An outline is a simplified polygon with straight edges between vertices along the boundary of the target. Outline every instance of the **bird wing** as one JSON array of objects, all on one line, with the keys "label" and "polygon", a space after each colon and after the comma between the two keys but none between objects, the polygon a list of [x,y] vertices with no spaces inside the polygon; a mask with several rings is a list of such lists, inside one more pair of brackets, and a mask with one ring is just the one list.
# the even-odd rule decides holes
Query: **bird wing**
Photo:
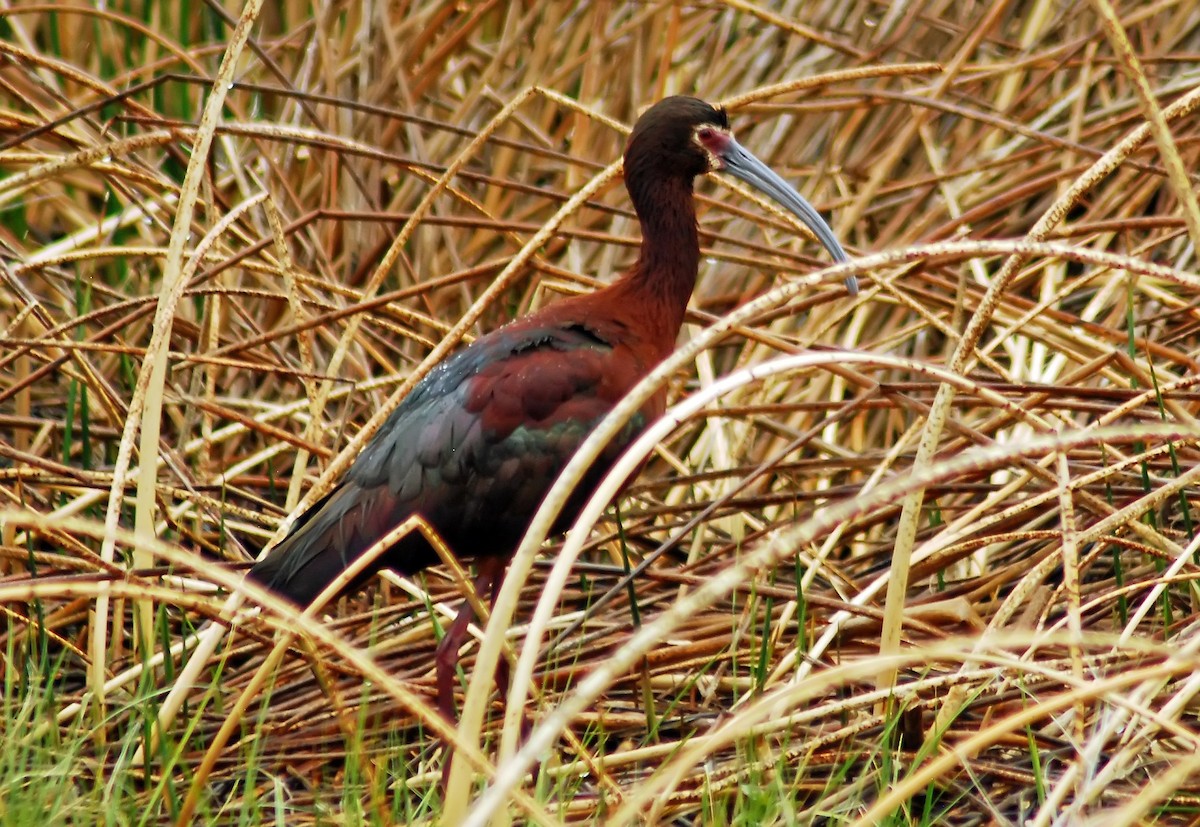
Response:
[{"label": "bird wing", "polygon": [[[299,518],[287,537],[251,570],[254,577],[301,602],[312,598],[378,538],[412,514],[422,514],[460,556],[511,553],[545,494],[582,440],[647,369],[584,324],[537,324],[529,318],[482,337],[436,366],[388,417],[333,491]],[[400,543],[383,564],[410,574],[437,561],[426,543]],[[611,444],[593,476],[603,472],[645,422],[639,416]]]}]

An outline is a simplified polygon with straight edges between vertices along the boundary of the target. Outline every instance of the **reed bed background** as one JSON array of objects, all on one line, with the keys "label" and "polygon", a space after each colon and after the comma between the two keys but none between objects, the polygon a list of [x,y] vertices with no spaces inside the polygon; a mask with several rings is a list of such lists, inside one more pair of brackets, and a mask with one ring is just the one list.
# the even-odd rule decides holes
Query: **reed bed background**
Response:
[{"label": "reed bed background", "polygon": [[[0,4],[0,584],[5,682],[0,718],[0,815],[6,823],[385,823],[474,821],[724,824],[1184,824],[1200,814],[1197,496],[1200,320],[1196,266],[1200,9],[1190,2],[655,3],[155,3]],[[431,709],[434,646],[462,591],[462,576],[443,566],[409,582],[389,578],[310,617],[270,600],[257,616],[226,595],[296,507],[329,487],[363,435],[440,352],[557,297],[607,282],[634,260],[638,228],[613,163],[640,108],[672,92],[729,102],[735,133],[831,217],[865,289],[850,300],[820,250],[789,223],[716,177],[698,182],[704,260],[681,350],[666,376],[675,408],[646,468],[598,520],[571,533],[584,548],[564,579],[553,572],[559,537],[518,581],[520,603],[463,654],[465,725],[452,735]],[[500,642],[517,675],[507,704],[486,695]],[[236,629],[198,659],[196,630],[210,622]],[[458,744],[448,797],[438,787],[447,736]],[[197,685],[164,701],[189,662]],[[534,635],[539,601],[556,611]]]}]

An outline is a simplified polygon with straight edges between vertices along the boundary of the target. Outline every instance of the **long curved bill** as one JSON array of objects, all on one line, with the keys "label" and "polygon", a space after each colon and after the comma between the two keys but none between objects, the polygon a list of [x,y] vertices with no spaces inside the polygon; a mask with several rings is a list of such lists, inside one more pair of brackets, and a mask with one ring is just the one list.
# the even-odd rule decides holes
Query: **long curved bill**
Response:
[{"label": "long curved bill", "polygon": [[[791,186],[768,166],[743,147],[731,135],[725,134],[720,151],[715,153],[721,162],[723,170],[752,186],[771,198],[794,214],[813,232],[837,263],[849,261],[848,257],[831,229],[814,207]],[[851,296],[857,295],[858,285],[856,277],[850,274],[844,281]]]}]

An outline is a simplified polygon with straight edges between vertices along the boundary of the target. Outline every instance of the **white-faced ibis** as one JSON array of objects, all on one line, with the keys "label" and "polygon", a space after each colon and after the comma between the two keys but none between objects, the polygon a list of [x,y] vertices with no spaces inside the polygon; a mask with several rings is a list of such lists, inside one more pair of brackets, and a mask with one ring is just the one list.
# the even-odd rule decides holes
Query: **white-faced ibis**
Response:
[{"label": "white-faced ibis", "polygon": [[[477,560],[479,592],[494,599],[504,568],[545,495],[581,442],[624,395],[673,350],[697,276],[700,252],[692,188],[695,176],[721,169],[755,187],[801,218],[838,262],[847,258],[818,212],[776,174],[737,143],[730,132],[725,111],[692,97],[669,97],[647,110],[633,128],[624,157],[625,183],[640,223],[643,239],[637,263],[610,286],[590,294],[564,299],[480,338],[439,364],[412,390],[365,447],[335,489],[299,518],[289,534],[249,571],[251,577],[301,605],[310,602],[360,554],[410,515],[421,514],[459,558]],[[611,444],[577,489],[555,529],[567,527],[605,471],[645,424],[664,413],[665,391],[659,391]],[[472,615],[465,603],[437,651],[438,705],[453,719],[453,677],[459,648]],[[415,532],[392,547],[376,565],[411,575],[437,562],[435,551]],[[857,283],[850,277],[846,286],[854,294]]]}]

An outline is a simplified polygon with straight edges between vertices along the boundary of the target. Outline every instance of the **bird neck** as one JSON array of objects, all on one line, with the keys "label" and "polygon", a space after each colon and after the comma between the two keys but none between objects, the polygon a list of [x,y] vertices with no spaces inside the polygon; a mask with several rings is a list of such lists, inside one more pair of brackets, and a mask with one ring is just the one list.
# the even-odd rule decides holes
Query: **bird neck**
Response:
[{"label": "bird neck", "polygon": [[630,287],[639,297],[655,306],[657,320],[672,340],[678,332],[697,279],[700,252],[692,185],[692,180],[672,176],[639,178],[638,186],[630,187],[630,194],[641,225],[642,243],[638,260],[626,277]]}]

